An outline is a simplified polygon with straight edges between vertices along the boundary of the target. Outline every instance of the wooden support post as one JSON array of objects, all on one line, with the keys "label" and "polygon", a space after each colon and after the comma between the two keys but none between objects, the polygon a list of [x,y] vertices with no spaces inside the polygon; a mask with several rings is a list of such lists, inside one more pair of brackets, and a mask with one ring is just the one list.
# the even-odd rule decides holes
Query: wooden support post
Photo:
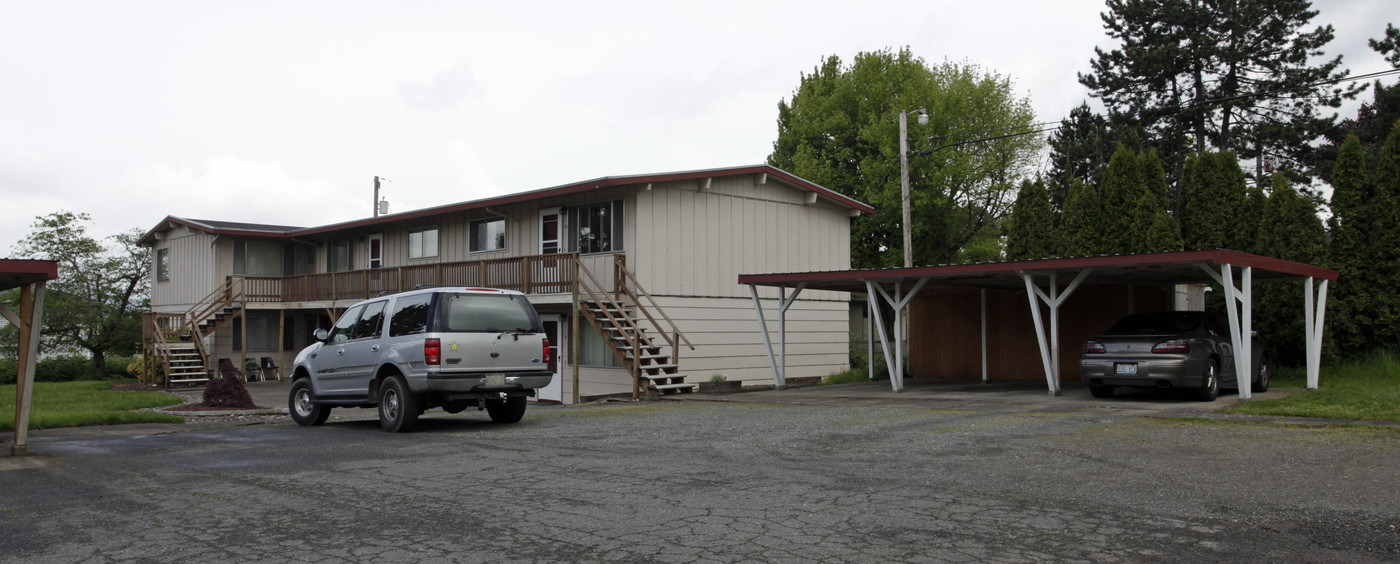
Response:
[{"label": "wooden support post", "polygon": [[32,286],[27,284],[21,287],[21,308],[19,330],[18,367],[15,409],[14,441],[10,453],[15,456],[27,456],[27,434],[31,408],[35,369],[38,353],[43,304],[46,282],[38,282]]},{"label": "wooden support post", "polygon": [[571,328],[569,336],[571,352],[571,359],[573,366],[573,404],[578,404],[580,400],[580,392],[579,335],[581,310],[579,296],[579,257],[575,255],[572,267],[573,285],[572,289],[574,310],[571,319]]},{"label": "wooden support post", "polygon": [[282,366],[285,366],[284,356],[285,352],[284,348],[285,342],[285,332],[286,328],[285,309],[279,309],[279,328],[277,337],[278,339],[278,351],[276,363],[278,367],[276,374],[279,382],[282,378],[280,372]]}]

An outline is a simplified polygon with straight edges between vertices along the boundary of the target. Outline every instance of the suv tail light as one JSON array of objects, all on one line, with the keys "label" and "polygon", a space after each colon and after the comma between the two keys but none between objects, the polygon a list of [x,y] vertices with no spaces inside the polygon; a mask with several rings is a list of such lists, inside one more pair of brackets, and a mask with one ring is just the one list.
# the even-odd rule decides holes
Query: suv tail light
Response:
[{"label": "suv tail light", "polygon": [[1106,353],[1106,348],[1104,344],[1096,341],[1086,341],[1083,348],[1083,352],[1086,354],[1101,354]]},{"label": "suv tail light", "polygon": [[439,338],[426,338],[424,344],[425,365],[440,365],[441,361],[441,346]]},{"label": "suv tail light", "polygon": [[547,365],[551,362],[551,358],[550,343],[547,338],[542,338],[542,362]]},{"label": "suv tail light", "polygon": [[1171,340],[1155,344],[1152,349],[1152,353],[1165,354],[1186,354],[1190,352],[1189,344],[1182,340]]}]

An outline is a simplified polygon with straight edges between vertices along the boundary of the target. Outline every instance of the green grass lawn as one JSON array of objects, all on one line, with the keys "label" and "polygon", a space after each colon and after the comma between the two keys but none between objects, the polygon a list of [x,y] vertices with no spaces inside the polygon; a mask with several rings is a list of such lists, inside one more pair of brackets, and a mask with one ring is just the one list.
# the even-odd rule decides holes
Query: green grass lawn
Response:
[{"label": "green grass lawn", "polygon": [[[1312,417],[1319,418],[1400,421],[1400,350],[1369,353],[1361,359],[1322,367],[1318,390],[1305,390],[1281,399],[1247,401],[1220,411],[1227,413]],[[1306,384],[1306,371],[1302,368],[1279,367],[1273,375],[1271,386],[1305,388]]]},{"label": "green grass lawn", "polygon": [[[33,391],[29,425],[30,429],[135,423],[182,423],[184,418],[165,414],[135,411],[142,408],[181,404],[181,398],[162,392],[123,392],[111,391],[112,383],[105,381],[78,381],[57,383],[36,383]],[[14,431],[16,385],[0,386],[0,431]]]}]

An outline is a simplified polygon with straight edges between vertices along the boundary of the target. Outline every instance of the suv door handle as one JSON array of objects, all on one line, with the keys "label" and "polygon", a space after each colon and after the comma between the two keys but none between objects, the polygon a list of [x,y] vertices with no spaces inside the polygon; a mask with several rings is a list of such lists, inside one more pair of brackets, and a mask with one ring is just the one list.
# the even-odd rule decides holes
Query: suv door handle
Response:
[{"label": "suv door handle", "polygon": [[336,351],[338,356],[344,354],[344,349],[339,349]]}]

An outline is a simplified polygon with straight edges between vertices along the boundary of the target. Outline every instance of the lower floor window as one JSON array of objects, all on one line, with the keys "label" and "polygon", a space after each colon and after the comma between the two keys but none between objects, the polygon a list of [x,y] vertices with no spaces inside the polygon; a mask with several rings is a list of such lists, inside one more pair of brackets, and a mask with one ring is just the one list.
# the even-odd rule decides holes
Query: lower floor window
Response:
[{"label": "lower floor window", "polygon": [[579,364],[585,366],[621,368],[622,365],[608,347],[614,346],[610,340],[604,339],[590,327],[582,325],[579,332]]},{"label": "lower floor window", "polygon": [[249,351],[277,351],[279,342],[278,326],[279,322],[278,316],[258,315],[249,314],[234,319],[232,324],[233,338],[232,351],[243,351],[244,324],[247,323],[246,336]]}]

